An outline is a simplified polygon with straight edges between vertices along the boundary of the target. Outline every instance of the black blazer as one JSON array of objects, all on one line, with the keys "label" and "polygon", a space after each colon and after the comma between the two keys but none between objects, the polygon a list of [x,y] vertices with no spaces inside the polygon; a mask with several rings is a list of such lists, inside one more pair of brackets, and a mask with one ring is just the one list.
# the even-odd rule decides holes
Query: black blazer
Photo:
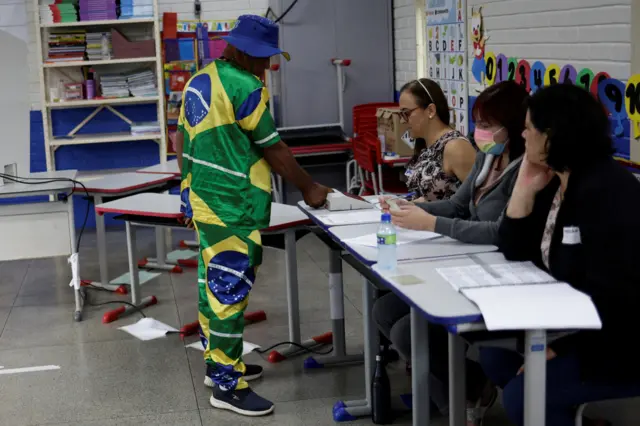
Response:
[{"label": "black blazer", "polygon": [[[584,379],[613,381],[640,380],[640,364],[637,360],[636,342],[640,333],[640,252],[637,248],[640,243],[640,182],[628,171],[611,158],[592,166],[587,170],[572,173],[558,214],[549,254],[550,274],[560,281],[566,282],[591,297],[603,322],[603,330],[581,331],[553,342],[550,346],[559,356],[571,351],[577,352]],[[559,185],[559,179],[555,178],[536,197],[533,211],[528,217],[520,219],[504,218],[499,229],[500,248],[508,260],[531,260],[544,269],[541,259],[541,241],[551,203]],[[579,227],[581,244],[563,244],[564,227]]]}]

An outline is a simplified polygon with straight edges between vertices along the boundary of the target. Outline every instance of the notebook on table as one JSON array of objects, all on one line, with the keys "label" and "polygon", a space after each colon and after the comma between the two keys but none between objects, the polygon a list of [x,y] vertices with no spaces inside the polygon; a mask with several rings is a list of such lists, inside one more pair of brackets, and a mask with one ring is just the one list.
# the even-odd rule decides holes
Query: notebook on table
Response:
[{"label": "notebook on table", "polygon": [[557,281],[548,273],[538,268],[531,262],[511,262],[496,264],[476,264],[458,267],[435,268],[437,272],[458,291],[476,304],[482,313],[487,329],[491,330],[570,329],[601,329],[601,323],[598,313],[589,296],[575,289],[568,284]]}]

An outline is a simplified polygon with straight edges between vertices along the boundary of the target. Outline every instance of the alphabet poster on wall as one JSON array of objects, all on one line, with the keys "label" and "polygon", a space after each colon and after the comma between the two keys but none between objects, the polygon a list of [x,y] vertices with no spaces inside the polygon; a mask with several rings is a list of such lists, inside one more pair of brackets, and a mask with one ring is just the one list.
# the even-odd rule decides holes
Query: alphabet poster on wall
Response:
[{"label": "alphabet poster on wall", "polygon": [[426,0],[427,28],[427,77],[435,81],[439,84],[448,100],[451,111],[451,124],[465,136],[468,131],[468,121],[467,112],[468,96],[467,73],[467,57],[466,0]]}]

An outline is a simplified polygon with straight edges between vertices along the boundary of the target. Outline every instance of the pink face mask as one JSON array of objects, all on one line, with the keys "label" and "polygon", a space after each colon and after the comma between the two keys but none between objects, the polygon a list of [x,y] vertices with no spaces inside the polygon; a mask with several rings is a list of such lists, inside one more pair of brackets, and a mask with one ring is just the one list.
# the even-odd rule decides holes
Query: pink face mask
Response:
[{"label": "pink face mask", "polygon": [[506,141],[503,143],[498,143],[494,141],[494,135],[499,132],[504,128],[502,127],[495,132],[491,132],[490,130],[482,129],[476,127],[474,131],[474,137],[476,144],[481,151],[488,154],[499,155],[503,153],[506,146]]}]

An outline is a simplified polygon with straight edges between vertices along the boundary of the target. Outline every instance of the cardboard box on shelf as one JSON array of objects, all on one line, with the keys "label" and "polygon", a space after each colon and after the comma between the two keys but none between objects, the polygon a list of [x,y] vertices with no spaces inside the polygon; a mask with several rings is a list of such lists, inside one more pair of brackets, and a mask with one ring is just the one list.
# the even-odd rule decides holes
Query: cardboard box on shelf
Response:
[{"label": "cardboard box on shelf", "polygon": [[409,128],[408,124],[402,121],[399,108],[378,108],[376,113],[377,119],[377,133],[382,145],[382,152],[393,153],[401,157],[409,157],[413,155],[413,148],[412,141],[406,141],[403,137]]}]

